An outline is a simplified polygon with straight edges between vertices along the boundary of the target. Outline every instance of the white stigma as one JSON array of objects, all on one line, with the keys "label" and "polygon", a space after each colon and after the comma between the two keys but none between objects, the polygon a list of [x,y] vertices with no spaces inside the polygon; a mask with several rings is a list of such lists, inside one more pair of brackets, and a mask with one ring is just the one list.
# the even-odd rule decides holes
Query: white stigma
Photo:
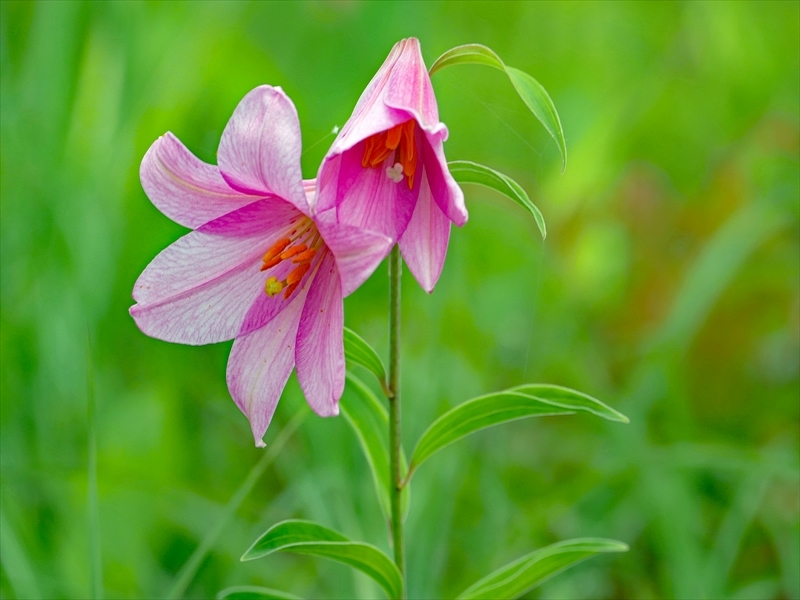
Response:
[{"label": "white stigma", "polygon": [[387,177],[395,183],[399,183],[403,177],[403,167],[401,163],[397,162],[391,167],[386,167],[386,173]]}]

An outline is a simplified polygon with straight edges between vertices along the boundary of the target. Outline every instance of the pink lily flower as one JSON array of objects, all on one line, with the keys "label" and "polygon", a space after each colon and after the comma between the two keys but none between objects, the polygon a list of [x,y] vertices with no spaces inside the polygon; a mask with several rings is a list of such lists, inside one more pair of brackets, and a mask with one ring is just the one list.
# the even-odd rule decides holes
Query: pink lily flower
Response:
[{"label": "pink lily flower", "polygon": [[158,254],[137,280],[132,293],[136,303],[129,311],[143,333],[170,342],[198,345],[235,339],[227,367],[227,384],[235,402],[249,420],[256,443],[259,448],[292,369],[296,366],[299,383],[311,408],[321,416],[336,416],[344,384],[345,365],[343,349],[343,297],[354,291],[374,270],[391,247],[391,239],[377,233],[363,232],[345,224],[319,223],[311,215],[307,198],[315,193],[315,181],[302,181],[300,125],[294,105],[279,87],[261,86],[246,95],[235,110],[222,135],[217,155],[219,167],[200,162],[171,132],[157,139],[146,153],[140,169],[141,182],[152,203],[172,220],[193,230]]},{"label": "pink lily flower", "polygon": [[439,121],[438,109],[430,79],[421,54],[418,39],[410,38],[398,42],[361,96],[350,118],[340,132],[320,167],[317,194],[312,209],[321,221],[337,222],[384,234],[397,241],[411,272],[426,291],[431,292],[441,273],[448,245],[451,223],[462,226],[468,217],[462,192],[449,172],[443,149],[448,133],[446,126]]}]

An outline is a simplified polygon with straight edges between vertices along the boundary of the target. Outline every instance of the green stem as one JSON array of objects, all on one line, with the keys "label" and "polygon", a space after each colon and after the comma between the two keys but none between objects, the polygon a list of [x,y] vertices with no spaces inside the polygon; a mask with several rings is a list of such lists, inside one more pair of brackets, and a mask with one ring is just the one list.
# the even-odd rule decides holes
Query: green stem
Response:
[{"label": "green stem", "polygon": [[389,262],[390,295],[389,310],[389,387],[391,394],[389,398],[390,417],[389,421],[390,449],[390,466],[392,483],[391,496],[391,504],[392,536],[395,561],[400,571],[404,581],[403,597],[405,598],[405,564],[401,496],[403,475],[401,469],[401,458],[402,448],[401,441],[400,366],[400,326],[401,320],[400,294],[402,261],[399,248],[396,244],[391,252]]}]

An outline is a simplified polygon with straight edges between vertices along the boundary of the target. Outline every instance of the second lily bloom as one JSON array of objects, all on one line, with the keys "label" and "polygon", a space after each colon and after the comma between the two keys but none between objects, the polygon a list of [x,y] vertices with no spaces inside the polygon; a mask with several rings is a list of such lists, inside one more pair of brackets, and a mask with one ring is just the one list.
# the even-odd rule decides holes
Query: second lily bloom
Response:
[{"label": "second lily bloom", "polygon": [[439,121],[438,110],[430,79],[421,54],[418,40],[411,38],[398,42],[361,96],[350,118],[340,132],[319,169],[317,193],[311,209],[320,222],[336,222],[383,234],[398,242],[404,258],[413,275],[426,291],[432,291],[442,271],[448,243],[451,223],[462,226],[468,218],[462,191],[449,172],[442,147],[448,133],[446,126]]}]

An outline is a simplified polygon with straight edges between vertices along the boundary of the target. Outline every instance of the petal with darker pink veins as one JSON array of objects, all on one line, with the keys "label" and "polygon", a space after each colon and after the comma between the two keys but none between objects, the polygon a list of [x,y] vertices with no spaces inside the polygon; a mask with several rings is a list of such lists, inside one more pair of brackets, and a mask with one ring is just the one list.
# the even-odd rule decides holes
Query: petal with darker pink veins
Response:
[{"label": "petal with darker pink veins", "polygon": [[345,365],[343,342],[343,303],[340,280],[332,254],[326,254],[310,287],[300,320],[295,353],[298,380],[310,407],[319,415],[324,417],[339,415],[338,402],[344,389]]},{"label": "petal with darker pink veins", "polygon": [[422,177],[422,183],[419,196],[411,219],[399,242],[401,252],[410,270],[420,285],[426,292],[431,293],[442,272],[448,245],[451,223],[434,200],[429,184],[427,169]]},{"label": "petal with darker pink veins", "polygon": [[439,121],[438,109],[436,100],[429,75],[422,56],[419,41],[415,38],[410,38],[397,43],[403,47],[397,61],[393,67],[387,83],[384,101],[387,106],[394,109],[405,111],[413,115],[420,125],[426,132],[435,133],[442,131]]},{"label": "petal with darker pink veins", "polygon": [[[254,301],[264,293],[264,283],[268,275],[260,271],[261,259],[265,251],[283,235],[289,222],[302,216],[293,206],[276,198],[257,201],[215,220],[184,236],[161,252],[148,266],[135,283],[133,296],[138,303],[131,308],[131,315],[144,333],[163,340],[196,345],[223,341],[237,336],[244,318]],[[276,314],[284,304],[276,301]]]},{"label": "petal with darker pink veins", "polygon": [[218,151],[218,162],[222,175],[231,186],[245,193],[272,193],[290,202],[303,212],[308,213],[308,206],[303,188],[300,160],[301,152],[301,137],[299,120],[294,105],[281,88],[263,85],[248,93],[237,106],[223,133]]},{"label": "petal with darker pink veins", "polygon": [[285,309],[265,326],[235,340],[228,360],[227,373],[228,388],[236,404],[249,420],[257,447],[264,447],[262,439],[270,423],[283,390],[294,365],[296,336],[306,295],[304,290],[292,300]]},{"label": "petal with darker pink veins", "polygon": [[[384,164],[376,168],[364,168],[361,163],[363,152],[363,142],[341,156],[337,182],[335,182],[337,203],[336,207],[336,215],[338,222],[380,233],[396,240],[400,237],[410,219],[419,189],[419,178],[415,180],[413,188],[409,190],[405,180],[398,184],[387,176]],[[327,220],[322,213],[321,220]]]},{"label": "petal with darker pink veins", "polygon": [[212,220],[257,200],[259,196],[244,194],[231,188],[222,177],[218,167],[199,161],[172,133],[168,132],[153,143],[143,158],[140,168],[140,178],[145,192],[150,200],[161,212],[174,221],[186,227],[194,229]]},{"label": "petal with darker pink veins", "polygon": [[342,295],[346,297],[355,291],[375,270],[380,263],[389,253],[393,244],[392,239],[382,234],[344,224],[319,222],[318,227],[323,239],[335,258],[342,285]]},{"label": "petal with darker pink veins", "polygon": [[436,142],[431,144],[426,143],[424,150],[424,162],[426,174],[429,181],[430,189],[434,200],[444,214],[459,227],[463,226],[468,219],[468,214],[464,200],[463,192],[449,171],[441,142]]}]

